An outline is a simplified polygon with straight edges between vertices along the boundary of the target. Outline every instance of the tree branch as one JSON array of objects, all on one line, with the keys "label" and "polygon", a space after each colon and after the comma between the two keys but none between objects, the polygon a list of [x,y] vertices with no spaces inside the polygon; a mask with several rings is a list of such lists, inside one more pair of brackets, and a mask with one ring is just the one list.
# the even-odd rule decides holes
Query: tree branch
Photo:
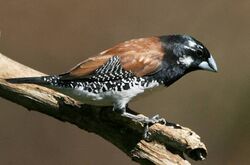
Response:
[{"label": "tree branch", "polygon": [[[3,79],[7,78],[18,77],[43,76],[44,74],[14,61],[0,54],[0,96],[25,107],[29,110],[37,111],[46,114],[62,121],[66,121],[73,124],[86,131],[95,133],[115,145],[135,161],[144,165],[149,164],[164,165],[168,164],[185,165],[191,164],[184,158],[184,153],[193,160],[201,160],[205,158],[207,154],[206,146],[200,141],[200,137],[190,129],[174,124],[168,123],[164,125],[158,123],[153,125],[148,129],[151,134],[150,141],[143,140],[142,135],[145,127],[140,123],[124,117],[117,113],[112,111],[112,107],[97,107],[88,105],[84,105],[67,96],[41,86],[29,84],[12,84],[8,83]],[[139,115],[143,115],[130,110],[130,112]]]}]

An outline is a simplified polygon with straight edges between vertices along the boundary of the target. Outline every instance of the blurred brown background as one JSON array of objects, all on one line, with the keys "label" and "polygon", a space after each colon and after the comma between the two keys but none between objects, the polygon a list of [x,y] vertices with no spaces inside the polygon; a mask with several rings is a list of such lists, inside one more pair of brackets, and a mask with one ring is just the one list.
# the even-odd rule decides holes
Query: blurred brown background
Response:
[{"label": "blurred brown background", "polygon": [[[203,42],[215,56],[220,72],[216,74],[202,71],[189,74],[169,88],[132,103],[130,107],[151,116],[157,113],[171,121],[190,127],[200,135],[207,146],[209,153],[207,160],[203,162],[192,162],[193,164],[214,165],[226,164],[231,165],[239,164],[244,165],[250,164],[249,152],[250,126],[250,41],[250,1],[244,0],[239,1],[227,0],[193,1],[149,0],[112,0],[106,1],[84,0],[0,0],[0,28],[1,32],[0,45],[0,52],[22,63],[48,74],[53,74],[65,71],[80,61],[117,43],[128,39],[155,35],[179,33],[190,34]],[[122,165],[135,164],[124,154],[116,148],[96,135],[85,132],[68,123],[63,123],[52,118],[36,112],[29,112],[22,107],[0,98],[0,164],[7,165],[52,165],[56,164],[65,165],[101,165],[108,164],[113,165],[117,164]]]}]

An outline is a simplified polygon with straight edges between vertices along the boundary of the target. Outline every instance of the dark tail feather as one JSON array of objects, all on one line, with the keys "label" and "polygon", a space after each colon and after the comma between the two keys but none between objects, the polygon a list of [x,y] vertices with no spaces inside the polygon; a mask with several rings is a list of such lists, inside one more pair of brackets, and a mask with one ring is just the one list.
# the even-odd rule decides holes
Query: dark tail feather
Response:
[{"label": "dark tail feather", "polygon": [[59,80],[58,76],[44,76],[40,77],[31,77],[15,78],[5,79],[7,82],[16,84],[20,84],[24,83],[33,84],[44,85],[48,85],[54,83]]}]

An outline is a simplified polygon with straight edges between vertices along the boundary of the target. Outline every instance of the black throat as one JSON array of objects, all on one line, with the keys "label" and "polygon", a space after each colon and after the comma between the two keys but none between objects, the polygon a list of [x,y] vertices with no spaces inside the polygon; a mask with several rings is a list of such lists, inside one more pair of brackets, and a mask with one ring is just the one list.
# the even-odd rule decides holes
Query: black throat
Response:
[{"label": "black throat", "polygon": [[159,37],[161,42],[164,53],[164,56],[160,71],[159,71],[153,75],[152,75],[157,81],[162,82],[165,86],[169,86],[173,83],[179,79],[187,73],[188,73],[188,69],[185,65],[178,63],[179,57],[181,55],[177,54],[182,52],[176,52],[176,47],[178,47],[176,43],[180,42],[184,42],[184,39],[182,35],[171,35],[169,36],[163,36]]},{"label": "black throat", "polygon": [[171,65],[167,65],[169,66],[163,66],[163,68],[158,72],[154,74],[149,76],[149,79],[151,79],[151,78],[158,81],[159,82],[165,85],[165,86],[169,86],[186,74],[185,69],[179,66]]}]

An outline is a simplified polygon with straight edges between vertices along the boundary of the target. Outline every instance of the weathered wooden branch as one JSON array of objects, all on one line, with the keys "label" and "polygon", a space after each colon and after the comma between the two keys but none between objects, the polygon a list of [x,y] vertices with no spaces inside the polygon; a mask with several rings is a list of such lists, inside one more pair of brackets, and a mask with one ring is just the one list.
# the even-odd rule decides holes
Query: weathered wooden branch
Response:
[{"label": "weathered wooden branch", "polygon": [[[184,154],[195,160],[201,160],[205,158],[207,154],[206,146],[200,141],[200,137],[198,135],[188,128],[173,124],[168,123],[164,125],[158,123],[153,125],[148,129],[151,134],[150,141],[143,140],[142,136],[144,129],[142,124],[121,116],[120,114],[113,112],[111,107],[96,107],[82,104],[69,97],[54,91],[40,86],[28,84],[13,84],[7,83],[4,79],[6,78],[19,77],[40,76],[44,74],[14,61],[0,54],[0,96],[25,107],[29,110],[37,111],[46,114],[62,121],[66,121],[75,125],[89,132],[92,132],[102,137],[115,145],[135,161],[141,164],[172,165],[184,165],[191,164],[184,158]],[[138,115],[142,115],[131,110],[130,112]]]}]

